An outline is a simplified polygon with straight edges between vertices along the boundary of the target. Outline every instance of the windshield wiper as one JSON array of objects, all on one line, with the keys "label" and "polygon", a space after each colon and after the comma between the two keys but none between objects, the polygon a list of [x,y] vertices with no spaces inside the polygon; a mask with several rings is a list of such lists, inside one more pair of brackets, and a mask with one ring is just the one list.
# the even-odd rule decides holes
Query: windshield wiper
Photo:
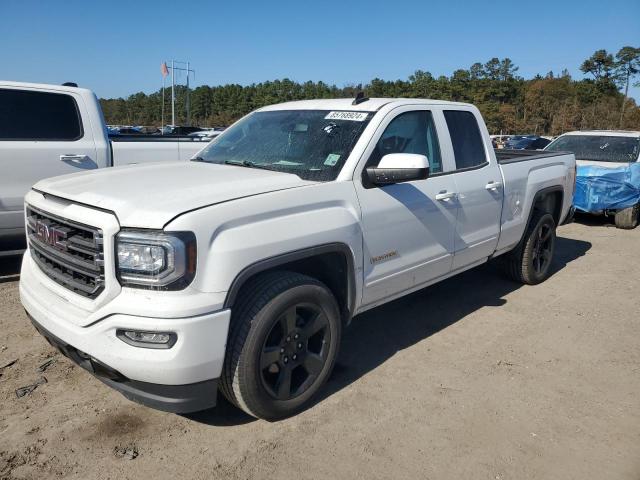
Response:
[{"label": "windshield wiper", "polygon": [[206,161],[203,157],[199,156],[197,156],[190,159],[191,161],[202,162],[206,162]]},{"label": "windshield wiper", "polygon": [[270,165],[268,165],[260,164],[246,160],[240,161],[225,160],[223,164],[238,166],[244,166],[244,167],[261,169],[270,170],[274,170],[268,166]]}]

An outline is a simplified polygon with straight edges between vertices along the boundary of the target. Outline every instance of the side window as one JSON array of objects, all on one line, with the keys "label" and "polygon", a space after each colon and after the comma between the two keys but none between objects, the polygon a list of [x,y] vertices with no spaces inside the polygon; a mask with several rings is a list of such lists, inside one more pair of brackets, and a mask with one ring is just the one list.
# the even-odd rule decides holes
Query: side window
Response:
[{"label": "side window", "polygon": [[444,114],[452,142],[455,158],[456,168],[461,169],[478,166],[487,162],[484,146],[479,128],[474,115],[470,112],[466,111],[451,110],[449,111],[444,111]]},{"label": "side window", "polygon": [[429,159],[431,173],[437,173],[442,171],[442,164],[438,139],[432,115],[430,111],[411,111],[399,115],[389,123],[377,144],[366,166],[376,166],[384,155],[395,153],[412,153],[424,155]]},{"label": "side window", "polygon": [[38,140],[61,141],[73,141],[82,137],[83,133],[77,105],[72,96],[63,94],[5,89],[0,89],[0,140]]}]

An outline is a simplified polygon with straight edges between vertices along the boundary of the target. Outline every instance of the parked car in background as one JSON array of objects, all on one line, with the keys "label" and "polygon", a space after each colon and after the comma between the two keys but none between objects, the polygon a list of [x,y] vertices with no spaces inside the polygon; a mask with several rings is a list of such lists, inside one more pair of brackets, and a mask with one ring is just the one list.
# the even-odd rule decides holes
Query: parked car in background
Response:
[{"label": "parked car in background", "polygon": [[504,148],[508,149],[523,150],[541,150],[549,144],[551,140],[535,135],[512,135],[504,143]]},{"label": "parked car in background", "polygon": [[109,136],[116,135],[143,135],[144,133],[140,127],[132,127],[116,127],[109,130]]},{"label": "parked car in background", "polygon": [[160,129],[160,135],[188,135],[197,132],[204,130],[200,127],[192,126],[186,126],[166,125]]},{"label": "parked car in background", "polygon": [[574,203],[578,210],[594,214],[615,215],[615,223],[617,227],[627,229],[636,227],[640,220],[640,131],[617,131],[595,130],[570,132],[560,136],[544,149],[551,152],[569,151],[575,154],[577,161],[577,188]]},{"label": "parked car in background", "polygon": [[147,135],[116,135],[109,137],[98,100],[91,90],[69,86],[36,84],[0,81],[0,250],[5,252],[24,248],[24,217],[23,212],[24,196],[35,182],[43,178],[101,168],[158,161],[188,160],[208,143],[208,139],[185,137],[163,137]]},{"label": "parked car in background", "polygon": [[210,140],[216,137],[221,134],[224,129],[220,128],[208,128],[210,129],[205,129],[188,134],[188,136],[193,137],[197,137]]},{"label": "parked car in background", "polygon": [[495,135],[490,135],[490,137],[492,144],[494,148],[504,148],[504,143],[508,140],[510,136],[508,135],[501,134],[497,134]]},{"label": "parked car in background", "polygon": [[[260,108],[228,128],[190,162],[134,166],[42,180],[25,197],[30,252],[23,257],[20,284],[21,301],[37,329],[63,353],[128,398],[153,407],[174,412],[196,411],[216,405],[218,387],[233,404],[257,418],[278,419],[303,410],[329,377],[338,354],[342,329],[355,315],[499,257],[511,277],[520,283],[537,284],[549,277],[554,256],[556,226],[568,219],[574,187],[575,158],[566,153],[493,150],[481,113],[472,105],[431,99],[347,99],[298,101]],[[53,232],[64,232],[62,242]]]}]

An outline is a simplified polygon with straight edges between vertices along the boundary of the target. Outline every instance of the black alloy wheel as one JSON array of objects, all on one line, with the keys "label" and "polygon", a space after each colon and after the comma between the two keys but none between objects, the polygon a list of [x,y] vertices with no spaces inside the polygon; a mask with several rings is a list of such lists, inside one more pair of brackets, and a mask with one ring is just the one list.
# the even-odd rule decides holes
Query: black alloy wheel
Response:
[{"label": "black alloy wheel", "polygon": [[549,222],[540,224],[536,232],[532,252],[532,261],[534,270],[536,274],[542,276],[548,269],[552,260],[554,241],[553,235],[555,230],[555,225]]},{"label": "black alloy wheel", "polygon": [[296,397],[305,392],[314,382],[318,377],[323,369],[327,359],[328,347],[331,337],[328,319],[316,304],[297,304],[284,311],[275,322],[264,343],[260,360],[260,368],[263,385],[268,393],[273,397],[279,400],[288,400]]}]

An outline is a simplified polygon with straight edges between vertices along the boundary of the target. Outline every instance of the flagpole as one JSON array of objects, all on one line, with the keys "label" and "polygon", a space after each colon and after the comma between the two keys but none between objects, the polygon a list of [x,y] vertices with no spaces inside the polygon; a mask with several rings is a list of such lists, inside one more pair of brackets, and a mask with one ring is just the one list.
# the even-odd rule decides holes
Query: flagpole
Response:
[{"label": "flagpole", "polygon": [[164,131],[164,117],[165,97],[165,77],[166,76],[162,75],[162,97],[161,118],[161,133],[165,132]]}]

